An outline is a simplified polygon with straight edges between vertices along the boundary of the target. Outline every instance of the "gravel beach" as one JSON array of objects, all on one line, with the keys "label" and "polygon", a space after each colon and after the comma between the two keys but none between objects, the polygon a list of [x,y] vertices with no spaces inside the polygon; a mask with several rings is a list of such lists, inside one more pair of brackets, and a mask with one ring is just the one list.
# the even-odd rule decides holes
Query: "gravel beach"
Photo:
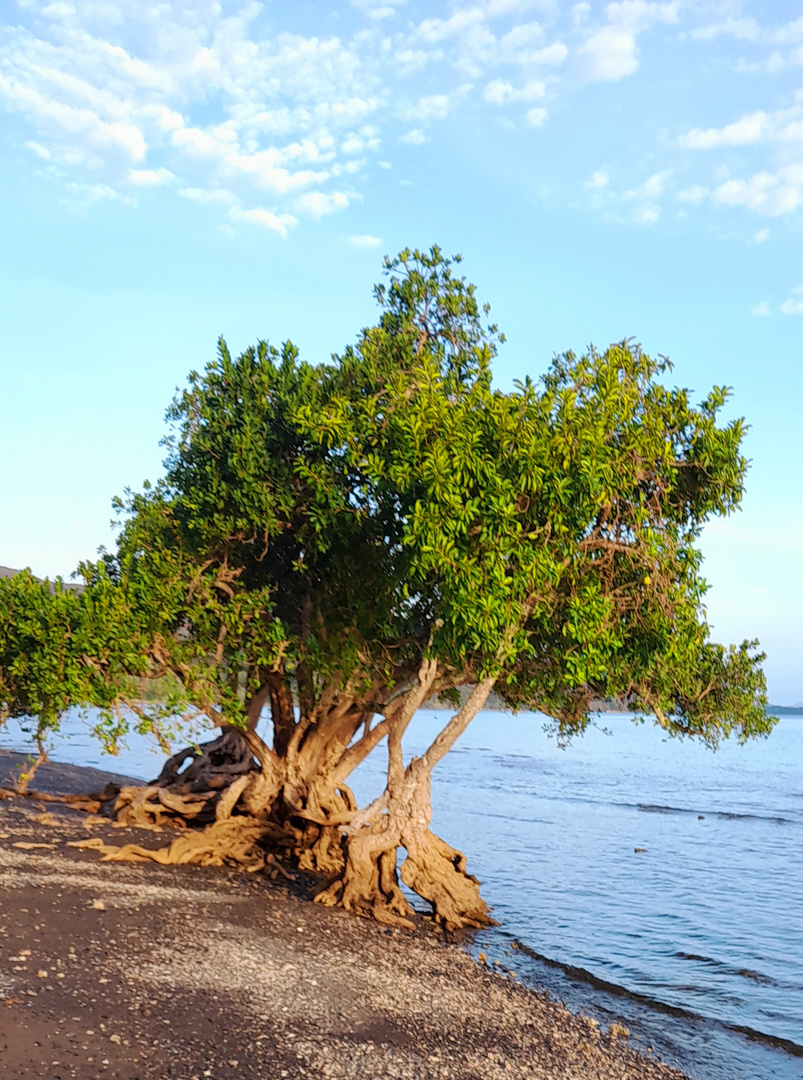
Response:
[{"label": "gravel beach", "polygon": [[[203,868],[100,863],[94,851],[67,846],[69,842],[100,835],[110,842],[160,843],[162,837],[113,828],[108,822],[56,805],[11,796],[0,800],[0,1074],[3,1078],[187,1080],[246,1077],[275,1078],[504,1080],[680,1080],[682,1074],[630,1048],[624,1029],[602,1031],[594,1021],[571,1015],[560,1003],[518,985],[514,975],[490,970],[422,921],[416,933],[392,929],[311,903],[302,887],[256,875]],[[102,787],[110,775],[70,766],[46,765],[36,774],[36,790],[86,792]],[[0,782],[13,776],[20,757],[0,751]]]}]

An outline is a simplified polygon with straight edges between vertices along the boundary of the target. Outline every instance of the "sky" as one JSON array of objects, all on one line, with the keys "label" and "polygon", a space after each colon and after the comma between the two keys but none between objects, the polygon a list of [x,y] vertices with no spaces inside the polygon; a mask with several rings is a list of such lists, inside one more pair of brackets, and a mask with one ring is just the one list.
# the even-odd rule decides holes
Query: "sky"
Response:
[{"label": "sky", "polygon": [[800,344],[803,316],[803,11],[789,0],[616,0],[610,3],[551,0],[299,0],[258,3],[238,0],[0,0],[0,563],[65,577],[101,544],[112,545],[111,498],[160,474],[165,409],[188,373],[213,359],[219,334],[238,352],[260,339],[293,340],[310,361],[326,360],[377,317],[372,293],[385,253],[436,243],[456,254],[508,339],[496,363],[497,384],[543,373],[554,354],[631,338],[674,361],[672,379],[702,399],[713,384],[733,387],[726,415],[747,418],[750,468],[742,510],[707,527],[703,540],[708,614],[718,641],[762,640],[771,701],[803,703],[803,441]]}]

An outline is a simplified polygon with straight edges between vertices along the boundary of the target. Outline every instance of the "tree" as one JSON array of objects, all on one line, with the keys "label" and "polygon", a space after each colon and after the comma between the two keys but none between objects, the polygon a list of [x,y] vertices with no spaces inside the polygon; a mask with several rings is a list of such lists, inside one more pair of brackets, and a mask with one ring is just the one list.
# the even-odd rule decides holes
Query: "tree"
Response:
[{"label": "tree", "polygon": [[[770,732],[758,643],[726,648],[710,641],[697,543],[704,521],[738,506],[747,464],[740,452],[744,422],[717,422],[727,391],[717,388],[696,408],[687,391],[660,383],[672,367],[625,341],[602,352],[559,356],[538,385],[528,379],[508,393],[492,386],[491,367],[501,337],[469,286],[436,247],[386,260],[387,283],[376,288],[381,318],[329,365],[306,365],[289,342],[277,350],[263,342],[234,360],[221,340],[218,358],[172,402],[164,478],[118,502],[122,524],[117,551],[82,567],[86,589],[75,602],[85,637],[81,663],[95,673],[73,696],[103,709],[106,736],[113,741],[129,722],[160,733],[171,714],[194,710],[221,726],[220,738],[174,756],[151,787],[120,791],[114,811],[124,821],[210,822],[205,830],[180,837],[159,859],[263,861],[265,843],[291,850],[302,866],[326,875],[318,900],[403,923],[412,912],[398,884],[397,850],[407,850],[399,875],[448,927],[486,924],[490,916],[462,855],[429,830],[431,774],[496,687],[511,707],[544,710],[564,740],[585,730],[594,699],[619,699],[675,735],[698,737],[713,746],[731,734],[743,740]],[[403,738],[415,711],[434,693],[455,702],[455,712],[424,755],[404,764]],[[359,808],[346,780],[355,767],[384,741],[387,747],[387,785],[369,807]],[[162,680],[162,703],[144,702],[134,677]],[[257,721],[267,705],[274,729],[270,746],[257,735]],[[112,857],[153,857],[130,847]],[[108,607],[91,608],[98,592]]]}]

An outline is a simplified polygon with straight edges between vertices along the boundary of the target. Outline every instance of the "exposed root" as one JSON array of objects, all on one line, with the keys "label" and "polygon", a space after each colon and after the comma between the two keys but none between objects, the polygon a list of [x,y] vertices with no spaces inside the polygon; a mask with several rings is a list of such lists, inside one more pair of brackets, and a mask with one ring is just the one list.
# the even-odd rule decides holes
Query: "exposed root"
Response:
[{"label": "exposed root", "polygon": [[266,852],[265,845],[287,849],[292,845],[293,839],[280,827],[261,820],[239,816],[212,823],[203,830],[189,830],[165,847],[152,850],[132,843],[122,846],[108,845],[99,836],[71,843],[70,846],[98,850],[102,855],[102,861],[142,862],[154,862],[164,865],[185,865],[190,864],[219,867],[226,865],[235,865],[253,872],[264,869],[269,865],[292,881],[292,876],[280,865],[273,854]]},{"label": "exposed root", "polygon": [[118,785],[111,783],[100,791],[87,794],[69,794],[55,795],[34,791],[21,791],[11,788],[0,788],[0,799],[19,797],[29,798],[41,802],[48,802],[65,804],[74,809],[94,814],[99,812],[104,806],[116,800],[121,790]]},{"label": "exposed root", "polygon": [[312,825],[304,831],[296,850],[299,869],[323,874],[330,879],[343,872],[345,860],[342,848],[342,839],[339,829],[327,826],[320,827]]},{"label": "exposed root", "polygon": [[179,790],[184,794],[218,790],[228,786],[235,778],[257,770],[251,749],[243,733],[235,728],[227,728],[218,738],[197,746],[186,747],[168,759],[152,786]]},{"label": "exposed root", "polygon": [[414,924],[409,917],[415,914],[399,888],[396,871],[396,859],[397,837],[388,834],[387,830],[366,831],[349,839],[346,863],[342,875],[315,896],[314,900],[328,906],[339,906],[360,915],[373,917],[382,924],[414,929]]},{"label": "exposed root", "polygon": [[402,843],[407,849],[408,855],[400,870],[403,883],[430,903],[434,918],[448,930],[469,927],[481,928],[496,924],[490,916],[487,906],[480,896],[478,879],[467,872],[465,855],[453,848],[428,829],[418,829],[402,836]]},{"label": "exposed root", "polygon": [[[205,825],[230,818],[239,802],[249,817],[267,817],[280,788],[279,778],[266,771],[261,772],[245,737],[239,730],[228,729],[217,739],[198,747],[186,747],[168,760],[156,780],[146,787],[126,787],[121,789],[111,810],[111,815],[118,824],[132,827],[159,828],[165,825],[182,828],[188,825]],[[270,770],[270,763],[266,761],[262,768]]]}]

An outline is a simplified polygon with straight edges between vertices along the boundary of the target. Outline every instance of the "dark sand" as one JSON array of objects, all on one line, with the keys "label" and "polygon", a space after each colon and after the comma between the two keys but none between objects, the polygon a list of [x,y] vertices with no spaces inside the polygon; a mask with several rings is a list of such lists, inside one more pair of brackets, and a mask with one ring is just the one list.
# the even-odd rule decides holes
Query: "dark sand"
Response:
[{"label": "dark sand", "polygon": [[[67,847],[66,842],[97,834],[116,844],[130,840],[156,846],[165,839],[152,833],[135,834],[59,805],[14,797],[0,800],[0,1076],[76,1080],[106,1077],[126,1080],[228,1078],[405,1078],[568,1080],[678,1080],[681,1074],[629,1048],[627,1037],[567,1012],[559,1003],[519,986],[513,976],[488,970],[423,922],[416,933],[394,930],[310,903],[302,883],[288,887],[260,875],[190,867],[99,863],[96,852]],[[91,791],[103,786],[110,775],[68,766],[47,765],[35,777],[38,791]],[[21,757],[0,751],[0,780],[13,776]]]}]

